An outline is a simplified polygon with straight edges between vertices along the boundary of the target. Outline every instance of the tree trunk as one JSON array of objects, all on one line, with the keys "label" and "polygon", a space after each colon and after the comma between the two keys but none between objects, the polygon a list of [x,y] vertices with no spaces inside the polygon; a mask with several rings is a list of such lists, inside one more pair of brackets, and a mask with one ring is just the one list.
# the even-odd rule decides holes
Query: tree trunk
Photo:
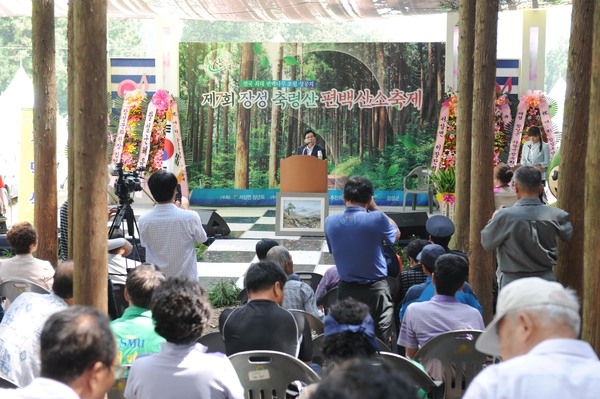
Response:
[{"label": "tree trunk", "polygon": [[47,260],[56,268],[58,259],[57,220],[56,143],[56,107],[55,46],[54,13],[54,0],[41,0],[32,2],[32,40],[33,52],[32,56],[34,95],[34,163],[37,173],[34,174],[34,221],[38,234],[38,245],[36,253],[36,257]]},{"label": "tree trunk", "polygon": [[[594,349],[596,353],[600,353],[600,319],[597,312],[600,307],[600,270],[597,265],[600,258],[600,229],[598,229],[600,222],[600,163],[600,118],[598,112],[590,112],[587,158],[588,166],[585,171],[585,185],[584,250],[584,289],[582,297],[583,309],[582,339],[590,343]],[[590,32],[593,32],[593,49],[591,71],[591,83],[590,110],[600,110],[600,5],[596,4],[594,11],[594,23]]]},{"label": "tree trunk", "polygon": [[532,0],[532,8],[535,9],[539,8],[538,0]]},{"label": "tree trunk", "polygon": [[359,132],[358,141],[358,154],[360,159],[362,160],[364,155],[364,133],[363,135],[364,129],[364,111],[360,109],[358,111],[358,128]]},{"label": "tree trunk", "polygon": [[[277,174],[277,163],[278,159],[277,154],[279,133],[281,126],[280,120],[281,108],[279,105],[272,104],[271,111],[271,118],[269,144],[269,187],[274,188],[278,185]],[[282,80],[283,58],[283,44],[279,44],[277,59],[272,62],[273,67],[272,74],[274,80]],[[277,89],[273,89],[274,94]]]},{"label": "tree trunk", "polygon": [[476,7],[474,53],[473,106],[475,110],[472,119],[471,188],[471,198],[478,198],[471,204],[470,241],[470,265],[469,280],[483,308],[485,321],[490,321],[492,317],[492,291],[495,275],[493,253],[484,251],[480,241],[480,232],[491,216],[494,210],[493,191],[493,155],[494,135],[489,133],[494,121],[496,59],[498,0],[477,1]]},{"label": "tree trunk", "polygon": [[470,0],[461,0],[459,7],[459,32],[458,65],[459,72],[458,85],[457,136],[456,177],[456,195],[458,199],[455,203],[455,217],[454,221],[456,226],[455,242],[456,248],[469,253],[470,217],[471,198],[470,194],[471,186],[470,176],[471,166],[471,142],[472,132],[471,128],[473,100],[473,59],[474,45],[475,3]]},{"label": "tree trunk", "polygon": [[76,56],[74,62],[74,102],[75,106],[74,121],[75,136],[74,145],[74,201],[68,205],[73,207],[73,249],[75,268],[74,298],[76,303],[93,306],[107,311],[107,186],[106,157],[107,101],[106,92],[107,70],[106,66],[107,8],[106,0],[89,0],[85,2],[74,2],[70,4],[74,9],[74,51]]},{"label": "tree trunk", "polygon": [[[296,137],[295,133],[296,131],[295,126],[298,122],[297,121],[297,117],[295,117],[295,110],[290,107],[287,114],[288,116],[288,129],[286,145],[286,151],[285,156],[294,155]],[[293,81],[297,79],[297,72],[298,68],[297,65],[292,65],[290,68],[290,72],[289,79]],[[298,53],[298,43],[292,43],[290,55],[297,59]],[[290,89],[290,93],[293,93],[297,90],[293,89]]]},{"label": "tree trunk", "polygon": [[[249,186],[249,138],[251,110],[245,108],[242,104],[238,104],[238,111],[236,129],[236,146],[235,169],[235,188],[240,189],[247,189]],[[240,80],[247,80],[252,79],[254,53],[252,43],[244,43],[242,46],[240,74]],[[249,89],[241,89],[240,94],[247,90]]]},{"label": "tree trunk", "polygon": [[[378,133],[377,137],[378,139],[377,146],[379,154],[383,154],[383,150],[386,142],[386,122],[387,120],[386,107],[380,107],[377,109]],[[377,69],[379,88],[383,94],[387,92],[385,84],[385,53],[383,43],[376,43],[377,65]]]},{"label": "tree trunk", "polygon": [[[228,141],[229,137],[228,135],[229,121],[228,117],[229,111],[229,106],[223,106],[223,125],[222,130],[223,134],[222,139],[223,142],[221,147],[223,155],[229,153],[229,145]],[[230,80],[229,68],[226,69],[224,76],[224,91],[229,93],[229,78]],[[227,43],[226,48],[227,53],[231,53],[231,43]]]},{"label": "tree trunk", "polygon": [[565,106],[563,126],[563,139],[561,143],[561,154],[560,177],[558,183],[558,206],[568,212],[573,226],[573,236],[569,242],[559,242],[559,257],[556,269],[557,278],[563,285],[574,288],[581,297],[583,290],[584,231],[585,209],[584,195],[585,185],[580,181],[586,170],[586,159],[581,155],[586,153],[588,142],[588,136],[590,89],[592,42],[592,35],[589,29],[593,24],[593,13],[595,0],[575,0],[573,3],[570,41],[566,81]]},{"label": "tree trunk", "polygon": [[[212,175],[212,159],[213,145],[214,123],[214,118],[215,110],[214,106],[210,106],[207,111],[208,115],[207,116],[206,139],[205,162],[205,174],[209,179]],[[209,76],[209,83],[208,92],[210,93],[215,90],[215,79]],[[216,60],[217,52],[217,45],[215,43],[212,55],[212,61]],[[208,51],[211,52],[211,48],[209,45]]]},{"label": "tree trunk", "polygon": [[[67,181],[68,193],[67,202],[72,205],[67,207],[68,213],[68,230],[65,232],[61,232],[61,234],[66,233],[68,250],[67,259],[73,259],[73,215],[74,193],[75,189],[74,182],[74,171],[75,167],[74,160],[74,123],[67,123],[68,135],[67,147],[68,165],[68,174]],[[67,80],[68,100],[68,121],[74,121],[75,109],[74,96],[75,98],[74,67],[75,60],[74,21],[73,5],[68,7],[67,43],[68,49],[67,60],[68,82]]]}]

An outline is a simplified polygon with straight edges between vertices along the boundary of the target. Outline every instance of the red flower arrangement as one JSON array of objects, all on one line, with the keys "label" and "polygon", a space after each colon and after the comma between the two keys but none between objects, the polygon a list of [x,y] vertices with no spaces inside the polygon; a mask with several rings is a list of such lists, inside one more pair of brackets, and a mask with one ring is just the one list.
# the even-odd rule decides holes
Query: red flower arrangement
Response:
[{"label": "red flower arrangement", "polygon": [[142,103],[146,98],[145,94],[142,90],[136,89],[125,94],[124,102],[124,106],[130,107],[125,134],[123,141],[123,148],[121,158],[124,171],[132,171],[136,169],[137,160],[139,156],[141,137],[141,121],[143,117],[142,108]]},{"label": "red flower arrangement", "polygon": [[501,162],[500,156],[504,152],[507,145],[506,130],[507,119],[510,119],[510,112],[508,95],[500,93],[495,102],[494,125],[494,158],[493,162],[494,166]]},{"label": "red flower arrangement", "polygon": [[439,165],[439,170],[444,170],[448,168],[452,168],[456,166],[456,123],[457,117],[456,112],[458,100],[456,94],[451,94],[447,101],[448,111],[448,115],[446,127],[446,131],[444,137],[444,142]]},{"label": "red flower arrangement", "polygon": [[166,128],[170,111],[170,104],[171,96],[167,91],[160,89],[153,96],[151,102],[156,108],[150,139],[150,147],[146,169],[147,173],[151,173],[162,169]]}]

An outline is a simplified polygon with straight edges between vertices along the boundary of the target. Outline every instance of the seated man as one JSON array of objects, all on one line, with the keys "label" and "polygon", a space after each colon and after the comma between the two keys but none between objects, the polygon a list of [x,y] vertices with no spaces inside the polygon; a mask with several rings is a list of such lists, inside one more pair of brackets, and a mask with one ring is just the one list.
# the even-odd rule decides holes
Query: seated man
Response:
[{"label": "seated man", "polygon": [[152,313],[149,308],[154,291],[164,283],[165,279],[164,275],[150,266],[139,266],[133,270],[127,279],[125,287],[125,298],[130,302],[122,317],[111,322],[111,328],[117,340],[119,364],[131,364],[140,355],[158,352],[165,339],[156,333]]},{"label": "seated man", "polygon": [[476,349],[483,353],[502,357],[502,362],[488,366],[476,376],[462,398],[469,399],[510,398],[596,398],[600,389],[600,361],[592,346],[588,343],[579,339],[581,326],[580,307],[576,292],[556,282],[550,282],[538,277],[516,279],[500,291],[496,316],[476,341]]},{"label": "seated man", "polygon": [[224,340],[227,355],[250,350],[274,350],[290,354],[305,362],[310,362],[313,356],[311,330],[303,315],[293,313],[281,306],[284,298],[284,287],[287,281],[287,276],[279,266],[269,261],[263,261],[251,265],[246,274],[245,283],[249,299],[248,303],[235,309],[225,309],[219,319],[219,328]]},{"label": "seated man", "polygon": [[203,289],[198,281],[181,277],[170,278],[154,291],[151,304],[152,315],[156,325],[156,332],[168,341],[162,344],[161,352],[137,358],[132,365],[125,389],[124,396],[129,399],[201,398],[222,399],[244,399],[244,391],[231,362],[223,353],[206,353],[206,347],[196,342],[201,336],[205,326],[209,322],[212,311]]},{"label": "seated man", "polygon": [[410,241],[406,248],[406,253],[410,267],[399,274],[397,278],[396,290],[392,294],[395,307],[398,307],[402,302],[409,288],[415,285],[425,282],[428,276],[423,270],[422,264],[417,258],[424,247],[430,243],[429,241],[421,239],[416,239]]},{"label": "seated man", "polygon": [[270,249],[267,254],[267,260],[272,261],[280,266],[288,276],[288,280],[284,287],[284,298],[282,306],[287,309],[298,309],[309,313],[320,319],[324,316],[318,312],[314,292],[309,285],[301,281],[298,275],[294,273],[294,267],[291,255],[285,247],[279,245]]},{"label": "seated man", "polygon": [[311,398],[322,399],[374,399],[391,398],[418,399],[417,389],[411,380],[394,368],[386,363],[375,362],[362,358],[358,358],[346,362],[335,368],[322,379]]},{"label": "seated man", "polygon": [[[401,323],[399,314],[405,296],[409,288],[415,285],[420,284],[426,281],[428,275],[423,271],[423,267],[421,263],[417,258],[424,247],[431,242],[421,239],[412,239],[406,247],[406,252],[410,267],[402,271],[397,275],[396,282],[391,292],[394,309],[395,336],[397,337]],[[398,354],[404,355],[403,348],[399,348]]]},{"label": "seated man", "polygon": [[334,265],[327,269],[323,275],[322,279],[319,283],[315,292],[315,298],[318,304],[328,291],[338,286],[340,278],[336,266]]},{"label": "seated man", "polygon": [[397,345],[405,346],[407,357],[412,358],[420,347],[432,338],[447,331],[468,329],[477,330],[483,330],[484,326],[482,316],[477,310],[470,306],[459,302],[455,295],[462,287],[468,274],[468,266],[464,258],[453,254],[445,254],[440,256],[435,263],[435,271],[432,276],[432,280],[435,291],[434,297],[430,301],[412,303],[406,310],[401,326]]},{"label": "seated man", "polygon": [[109,277],[113,284],[114,285],[123,285],[126,283],[128,270],[136,267],[134,261],[126,258],[133,251],[133,245],[119,233],[113,235],[108,241],[108,271]]},{"label": "seated man", "polygon": [[75,306],[56,313],[49,317],[42,330],[40,338],[41,368],[41,376],[24,388],[16,389],[0,389],[0,397],[4,399],[48,399],[52,398],[71,399],[103,399],[121,373],[117,368],[115,339],[110,330],[108,318],[100,311],[91,307]]},{"label": "seated man", "polygon": [[[124,293],[128,270],[133,270],[135,265],[133,260],[128,260],[125,256],[129,255],[132,251],[133,247],[122,235],[113,233],[112,238],[108,240],[108,271],[109,285],[113,288],[109,290],[109,314],[112,320],[122,316],[124,311],[127,307],[128,303]],[[111,306],[115,307],[113,310]]]},{"label": "seated man", "polygon": [[74,267],[73,262],[64,262],[56,268],[53,286],[53,294],[41,294],[29,292],[24,292],[17,297],[5,315],[0,325],[0,376],[20,386],[24,386],[40,375],[40,360],[39,345],[40,333],[46,320],[53,314],[73,305],[73,279]]},{"label": "seated man", "polygon": [[6,235],[6,239],[15,253],[14,257],[0,262],[0,282],[12,279],[25,279],[40,285],[50,291],[52,288],[52,284],[55,271],[50,262],[33,257],[33,253],[37,248],[38,241],[37,232],[33,225],[28,222],[21,222],[13,225],[8,231]]},{"label": "seated man", "polygon": [[261,261],[266,260],[267,254],[270,249],[274,247],[279,245],[280,244],[276,241],[272,239],[267,238],[263,238],[256,243],[255,249],[256,255],[259,261]]},{"label": "seated man", "polygon": [[[447,253],[444,248],[437,244],[429,244],[423,248],[418,257],[422,264],[423,270],[428,276],[424,283],[415,285],[409,288],[404,298],[400,313],[400,320],[402,321],[406,310],[409,305],[414,302],[421,302],[430,300],[434,295],[435,290],[432,281],[432,274],[434,270],[436,261],[438,257]],[[482,308],[469,284],[465,280],[463,285],[456,293],[456,297],[460,303],[464,303],[473,307],[482,313]],[[465,278],[467,278],[468,272]]]}]

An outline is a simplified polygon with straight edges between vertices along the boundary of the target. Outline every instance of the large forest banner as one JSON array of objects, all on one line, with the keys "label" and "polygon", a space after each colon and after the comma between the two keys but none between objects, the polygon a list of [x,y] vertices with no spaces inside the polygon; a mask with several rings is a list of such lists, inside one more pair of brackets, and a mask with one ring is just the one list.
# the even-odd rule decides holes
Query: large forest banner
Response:
[{"label": "large forest banner", "polygon": [[187,105],[185,116],[187,131],[184,141],[190,188],[199,187],[217,190],[195,190],[191,201],[208,196],[218,202],[234,204],[236,199],[252,199],[255,194],[261,191],[274,201],[274,195],[279,185],[279,161],[295,153],[297,146],[302,145],[304,130],[311,129],[318,134],[318,143],[327,148],[331,192],[340,188],[339,181],[352,174],[360,174],[371,179],[378,190],[394,192],[402,189],[402,179],[415,165],[430,164],[440,102],[444,96],[444,43],[180,43],[180,95]]}]

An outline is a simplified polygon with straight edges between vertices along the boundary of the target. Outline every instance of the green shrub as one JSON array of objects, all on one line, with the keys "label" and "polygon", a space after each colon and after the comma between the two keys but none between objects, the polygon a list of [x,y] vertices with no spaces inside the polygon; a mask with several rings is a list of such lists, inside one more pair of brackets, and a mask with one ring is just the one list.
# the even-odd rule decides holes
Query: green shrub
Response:
[{"label": "green shrub", "polygon": [[201,261],[203,256],[203,253],[207,250],[208,246],[203,244],[204,243],[195,243],[195,245],[197,261]]},{"label": "green shrub", "polygon": [[11,258],[15,256],[14,252],[10,249],[4,249],[0,250],[0,257],[5,258]]},{"label": "green shrub", "polygon": [[237,296],[241,290],[237,287],[233,281],[229,280],[220,280],[220,281],[211,285],[209,289],[208,294],[209,301],[214,308],[218,308],[222,307],[233,306],[237,304]]}]

